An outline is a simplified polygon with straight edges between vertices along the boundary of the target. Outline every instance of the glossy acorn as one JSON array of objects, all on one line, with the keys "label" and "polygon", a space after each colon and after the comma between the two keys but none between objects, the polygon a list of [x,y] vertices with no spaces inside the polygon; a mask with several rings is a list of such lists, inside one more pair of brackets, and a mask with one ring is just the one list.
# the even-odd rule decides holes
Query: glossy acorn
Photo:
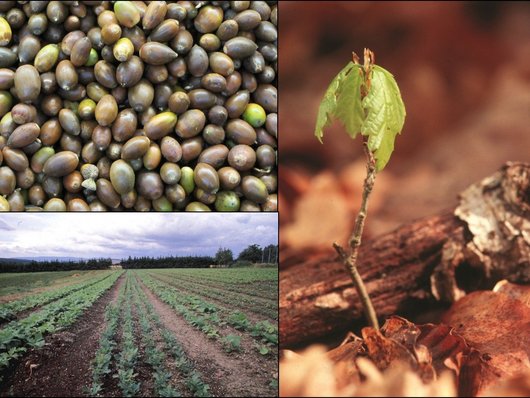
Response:
[{"label": "glossy acorn", "polygon": [[38,137],[40,132],[40,126],[36,123],[26,123],[18,127],[12,132],[7,141],[7,145],[13,148],[22,148],[32,143]]},{"label": "glossy acorn", "polygon": [[237,170],[230,166],[226,166],[221,168],[217,171],[218,173],[221,188],[228,191],[236,188],[240,184],[241,180],[241,176]]},{"label": "glossy acorn", "polygon": [[210,194],[215,194],[219,189],[219,177],[215,169],[211,165],[204,163],[199,163],[195,166],[194,173],[194,179],[195,185]]},{"label": "glossy acorn", "polygon": [[0,68],[0,90],[9,90],[14,84],[14,80],[15,72],[10,69],[6,68],[2,68],[1,70]]},{"label": "glossy acorn", "polygon": [[0,195],[8,195],[12,193],[15,189],[16,185],[16,178],[15,174],[11,168],[6,166],[2,166],[4,167],[0,167]]},{"label": "glossy acorn", "polygon": [[231,19],[225,19],[227,20],[223,21],[219,27],[216,32],[216,36],[221,40],[223,41],[227,41],[237,36],[237,34],[239,30],[239,26],[237,22],[235,20]]},{"label": "glossy acorn", "polygon": [[113,45],[113,54],[115,59],[120,62],[125,62],[129,60],[132,56],[134,52],[134,48],[133,44],[130,39],[126,38],[121,38]]},{"label": "glossy acorn", "polygon": [[190,100],[188,94],[184,92],[180,91],[175,91],[169,98],[168,102],[168,106],[170,110],[178,115],[182,114],[188,109],[190,104]]},{"label": "glossy acorn", "polygon": [[73,65],[77,67],[83,66],[88,62],[92,48],[92,43],[88,37],[83,37],[75,43],[71,50],[70,59]]},{"label": "glossy acorn", "polygon": [[167,161],[176,163],[179,162],[182,157],[182,149],[180,144],[174,137],[166,136],[161,139],[160,146],[162,155]]},{"label": "glossy acorn", "polygon": [[151,142],[151,143],[146,153],[142,158],[142,161],[145,169],[152,170],[156,169],[159,165],[162,159],[161,151],[160,148],[156,142]]},{"label": "glossy acorn", "polygon": [[34,106],[25,104],[18,103],[11,108],[11,115],[13,120],[16,124],[21,125],[32,122],[35,122],[37,119],[37,110]]},{"label": "glossy acorn", "polygon": [[48,44],[40,49],[36,56],[34,61],[34,65],[38,72],[42,73],[49,72],[54,67],[58,60],[59,56],[59,46],[56,44]]},{"label": "glossy acorn", "polygon": [[67,207],[64,201],[60,198],[51,198],[45,203],[43,207],[44,211],[55,211],[62,212],[67,210]]},{"label": "glossy acorn", "polygon": [[27,103],[31,103],[35,101],[38,97],[40,93],[41,87],[41,82],[39,74],[37,70],[34,66],[30,65],[24,65],[17,68],[14,78],[14,86],[17,96],[21,102]]},{"label": "glossy acorn", "polygon": [[5,18],[1,17],[0,18],[0,46],[4,47],[8,45],[10,42],[12,38],[12,32],[10,24],[6,20]]},{"label": "glossy acorn", "polygon": [[115,190],[121,195],[127,194],[129,192],[134,189],[135,183],[135,172],[128,163],[121,159],[113,162],[110,169],[110,180]]},{"label": "glossy acorn", "polygon": [[59,122],[64,131],[69,134],[74,135],[79,135],[81,130],[80,122],[75,112],[69,109],[64,108],[59,111]]},{"label": "glossy acorn", "polygon": [[102,203],[111,208],[117,208],[120,204],[121,200],[119,195],[114,188],[111,182],[104,178],[98,178],[96,182],[96,193],[97,197]]},{"label": "glossy acorn", "polygon": [[78,76],[75,67],[70,60],[61,60],[57,66],[55,71],[57,83],[59,87],[66,91],[73,89],[78,83]]},{"label": "glossy acorn", "polygon": [[116,1],[114,4],[114,12],[117,19],[120,24],[121,25],[128,28],[131,28],[140,22],[141,17],[139,12],[135,5],[130,1]]},{"label": "glossy acorn", "polygon": [[225,162],[228,156],[229,150],[226,146],[222,144],[217,144],[219,145],[214,145],[209,147],[200,153],[198,160],[199,163],[205,163],[211,165],[215,169],[219,169]]},{"label": "glossy acorn", "polygon": [[136,181],[136,189],[138,194],[150,200],[155,200],[162,196],[164,191],[164,185],[161,179],[159,174],[155,172],[142,172],[138,174]]},{"label": "glossy acorn", "polygon": [[137,112],[143,112],[148,109],[151,105],[153,101],[154,97],[154,89],[151,83],[146,80],[147,79],[143,79],[128,90],[128,100],[131,107]]},{"label": "glossy acorn", "polygon": [[177,116],[174,112],[166,111],[168,112],[163,112],[151,118],[148,122],[144,127],[144,130],[147,137],[152,140],[157,140],[167,135],[172,132],[174,128],[177,123]]},{"label": "glossy acorn", "polygon": [[172,61],[178,57],[178,54],[169,47],[161,43],[153,42],[148,42],[143,44],[139,51],[139,55],[142,60],[146,63],[152,65],[163,65],[168,63]]},{"label": "glossy acorn", "polygon": [[2,117],[8,113],[11,108],[13,104],[13,98],[10,92],[6,91],[0,91],[0,117]]},{"label": "glossy acorn", "polygon": [[133,55],[132,57],[125,62],[120,63],[116,70],[116,79],[119,85],[123,87],[132,87],[141,80],[144,70],[144,64],[138,56]]},{"label": "glossy acorn", "polygon": [[213,32],[218,29],[221,24],[223,20],[223,11],[221,7],[207,5],[200,8],[199,12],[194,20],[194,25],[197,31],[201,33],[206,33]]},{"label": "glossy acorn", "polygon": [[267,112],[271,112],[276,113],[277,111],[277,88],[270,84],[260,84],[252,96],[255,102],[263,107]]},{"label": "glossy acorn", "polygon": [[147,7],[142,19],[142,26],[144,30],[150,30],[154,28],[160,24],[164,19],[166,15],[167,11],[167,5],[165,1],[151,1]]},{"label": "glossy acorn", "polygon": [[36,173],[41,173],[43,169],[45,163],[49,158],[55,154],[55,151],[53,147],[43,147],[37,151],[31,158],[31,169]]},{"label": "glossy acorn", "polygon": [[267,201],[268,193],[267,189],[264,183],[258,178],[254,176],[244,176],[241,183],[241,188],[243,193],[246,198],[256,203],[261,204],[265,203]]},{"label": "glossy acorn", "polygon": [[126,108],[119,112],[116,118],[112,124],[112,136],[115,141],[120,142],[124,142],[130,139],[135,133],[137,129],[138,123],[138,118],[135,111],[129,108]]},{"label": "glossy acorn", "polygon": [[5,164],[15,171],[23,171],[29,167],[29,161],[27,156],[22,150],[18,149],[11,148],[6,146],[2,149],[3,159]]},{"label": "glossy acorn", "polygon": [[43,172],[47,175],[54,177],[62,177],[69,174],[76,169],[79,163],[79,157],[74,152],[68,151],[61,151],[51,156],[45,163],[43,168]]},{"label": "glossy acorn", "polygon": [[194,191],[195,187],[194,174],[194,170],[187,166],[185,166],[181,168],[181,178],[179,183],[183,188],[185,191],[187,195],[189,195]]},{"label": "glossy acorn", "polygon": [[238,144],[253,145],[256,141],[257,136],[254,128],[250,124],[243,120],[239,119],[231,119],[227,124],[225,129],[227,137],[234,142]]},{"label": "glossy acorn", "polygon": [[30,169],[32,168],[27,168],[21,171],[18,171],[14,174],[16,174],[17,187],[22,188],[20,189],[26,190],[30,188],[35,182],[36,178],[35,173]]},{"label": "glossy acorn", "polygon": [[191,109],[182,114],[178,119],[175,129],[176,134],[180,137],[185,138],[190,138],[198,135],[204,127],[206,122],[206,118],[205,114],[201,110],[195,109]]},{"label": "glossy acorn", "polygon": [[235,192],[231,191],[222,191],[217,193],[215,202],[214,206],[217,211],[227,212],[231,212],[238,211],[240,206],[240,200],[238,196]]},{"label": "glossy acorn", "polygon": [[200,211],[206,211],[208,212],[212,210],[209,207],[203,203],[195,201],[194,202],[190,202],[187,206],[186,204],[185,211],[187,212],[191,212],[191,211],[195,212]]},{"label": "glossy acorn", "polygon": [[199,77],[203,76],[206,72],[208,68],[209,63],[209,59],[207,53],[203,48],[198,45],[194,45],[189,52],[186,57],[186,62],[189,72],[192,76]]},{"label": "glossy acorn", "polygon": [[118,114],[118,106],[115,99],[112,95],[105,95],[96,105],[95,113],[95,117],[98,123],[103,126],[107,126],[111,124],[116,118]]},{"label": "glossy acorn", "polygon": [[67,203],[67,211],[73,211],[78,212],[83,211],[90,211],[91,209],[89,205],[83,199],[77,198],[76,198],[69,200]]},{"label": "glossy acorn", "polygon": [[248,145],[241,144],[235,146],[230,149],[228,156],[228,164],[232,167],[239,171],[246,171],[251,170],[254,165],[256,161],[256,154],[253,148]]},{"label": "glossy acorn", "polygon": [[256,43],[249,39],[244,37],[236,37],[229,40],[224,44],[223,48],[223,52],[233,59],[243,59],[252,55],[256,51],[258,47]]},{"label": "glossy acorn", "polygon": [[74,170],[74,171],[63,177],[62,180],[63,185],[66,190],[67,191],[73,193],[77,193],[81,191],[82,189],[83,177],[81,173],[77,170]]},{"label": "glossy acorn", "polygon": [[165,162],[160,169],[160,175],[163,182],[170,185],[176,184],[180,181],[181,175],[181,170],[179,166],[175,163],[169,162]]},{"label": "glossy acorn", "polygon": [[0,212],[6,212],[10,211],[10,205],[8,201],[4,196],[0,195]]},{"label": "glossy acorn", "polygon": [[249,103],[246,107],[243,113],[242,118],[252,126],[256,128],[261,126],[265,124],[266,118],[267,116],[265,110],[258,104],[253,103]]},{"label": "glossy acorn", "polygon": [[168,42],[176,36],[179,31],[179,22],[174,19],[166,19],[156,26],[149,36],[150,40],[154,42]]},{"label": "glossy acorn", "polygon": [[250,94],[248,90],[241,90],[230,96],[226,101],[224,105],[228,113],[228,116],[233,119],[238,118],[244,113],[246,108],[249,103],[250,99]]},{"label": "glossy acorn", "polygon": [[122,148],[121,153],[121,158],[124,160],[130,160],[137,159],[144,156],[148,150],[150,145],[150,141],[148,137],[142,136],[136,136],[138,137],[133,137],[126,141]]}]

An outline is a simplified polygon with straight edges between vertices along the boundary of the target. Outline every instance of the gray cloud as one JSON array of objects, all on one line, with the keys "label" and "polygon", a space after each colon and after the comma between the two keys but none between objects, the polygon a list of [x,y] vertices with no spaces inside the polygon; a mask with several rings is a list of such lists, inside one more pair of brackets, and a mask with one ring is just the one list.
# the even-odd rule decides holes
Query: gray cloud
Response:
[{"label": "gray cloud", "polygon": [[195,255],[214,255],[219,247],[230,248],[236,255],[252,243],[262,246],[278,243],[277,213],[225,214],[221,213],[201,214],[174,213],[168,214],[150,213],[144,214],[135,213],[71,214],[66,213],[56,214],[41,213],[32,215],[22,214],[5,214],[0,220],[0,238],[0,257],[50,256],[89,257],[109,256],[115,258],[134,256]]},{"label": "gray cloud", "polygon": [[9,224],[5,221],[1,219],[0,220],[0,230],[9,231],[11,231],[16,230],[14,229],[16,228]]}]

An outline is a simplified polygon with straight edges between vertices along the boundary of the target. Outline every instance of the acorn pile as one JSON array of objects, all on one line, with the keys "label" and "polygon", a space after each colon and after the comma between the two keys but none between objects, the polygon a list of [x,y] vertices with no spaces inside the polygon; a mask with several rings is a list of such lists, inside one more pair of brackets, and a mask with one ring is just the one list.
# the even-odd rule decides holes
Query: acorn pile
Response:
[{"label": "acorn pile", "polygon": [[149,211],[277,211],[277,2],[253,1],[150,1],[3,1],[0,7],[0,210],[93,211],[122,210]]}]

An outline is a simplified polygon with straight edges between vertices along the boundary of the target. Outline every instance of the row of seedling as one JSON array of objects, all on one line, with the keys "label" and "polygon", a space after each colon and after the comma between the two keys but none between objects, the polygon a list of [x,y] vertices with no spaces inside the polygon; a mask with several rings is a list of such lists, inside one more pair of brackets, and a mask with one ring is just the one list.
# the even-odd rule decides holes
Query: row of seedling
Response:
[{"label": "row of seedling", "polygon": [[85,288],[53,302],[42,307],[42,309],[31,314],[27,317],[18,321],[11,322],[0,330],[0,374],[4,371],[12,361],[22,356],[28,347],[39,348],[45,345],[44,336],[57,331],[70,325],[107,290],[114,284],[120,275],[119,271],[111,274],[111,276]]},{"label": "row of seedling", "polygon": [[151,337],[146,338],[146,353],[148,348],[152,349],[147,355],[148,361],[155,371],[155,391],[158,391],[158,395],[165,396],[176,396],[176,392],[169,384],[168,378],[171,374],[166,367],[162,365],[162,357],[157,354],[157,352],[169,353],[173,360],[173,365],[183,378],[186,388],[196,397],[210,397],[209,386],[202,380],[202,376],[198,370],[194,369],[194,365],[187,356],[182,347],[172,333],[163,324],[156,311],[135,279],[136,299],[138,303],[140,321],[144,332],[142,336],[152,336],[153,333],[145,331],[151,331],[158,330],[163,340],[163,349],[158,352]]},{"label": "row of seedling", "polygon": [[278,342],[278,334],[277,327],[266,321],[261,321],[254,324],[250,321],[244,313],[214,305],[194,295],[184,295],[180,294],[179,290],[157,279],[153,279],[147,275],[142,274],[143,281],[152,291],[175,310],[189,323],[193,326],[199,329],[209,337],[215,339],[220,339],[227,351],[240,351],[240,336],[234,334],[221,336],[218,330],[215,326],[221,327],[227,325],[231,326],[242,331],[250,332],[255,341],[255,349],[263,355],[266,355],[273,351],[274,347]]},{"label": "row of seedling", "polygon": [[152,277],[175,287],[189,292],[193,294],[199,294],[208,298],[216,300],[227,305],[245,308],[251,312],[273,319],[278,319],[278,306],[277,301],[255,297],[251,297],[250,294],[239,292],[237,293],[223,290],[223,288],[216,288],[191,280],[185,280],[178,278],[176,274],[171,275],[165,274],[162,277],[157,274],[149,273]]},{"label": "row of seedling", "polygon": [[18,313],[36,307],[44,305],[95,284],[111,276],[111,273],[105,273],[102,277],[96,278],[91,278],[85,281],[72,285],[50,291],[43,292],[38,294],[34,294],[28,295],[18,300],[11,301],[6,303],[0,304],[0,323],[10,321],[14,319]]}]

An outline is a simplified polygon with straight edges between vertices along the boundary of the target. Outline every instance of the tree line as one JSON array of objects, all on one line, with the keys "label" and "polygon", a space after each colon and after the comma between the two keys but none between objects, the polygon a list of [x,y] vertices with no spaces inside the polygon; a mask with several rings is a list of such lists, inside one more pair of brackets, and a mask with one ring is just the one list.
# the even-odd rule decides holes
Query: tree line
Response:
[{"label": "tree line", "polygon": [[182,257],[172,256],[154,258],[145,256],[146,257],[130,257],[126,260],[122,260],[121,264],[124,269],[155,268],[207,268],[214,263],[213,257],[207,256],[186,256]]},{"label": "tree line", "polygon": [[215,256],[215,263],[219,265],[244,265],[250,263],[259,263],[274,264],[278,263],[278,245],[269,245],[263,248],[256,244],[252,244],[246,248],[238,255],[237,259],[234,258],[232,250],[225,248],[219,248]]},{"label": "tree line", "polygon": [[[215,256],[175,256],[153,257],[146,256],[138,257],[130,257],[121,260],[121,266],[125,269],[154,268],[207,268],[212,265],[235,266],[247,266],[257,263],[261,263],[274,264],[278,262],[278,245],[269,245],[263,248],[256,244],[251,244],[246,248],[235,258],[231,249],[225,248],[219,248]],[[111,258],[101,258],[95,259],[75,261],[69,260],[38,261],[15,259],[0,259],[0,272],[29,272],[52,271],[89,270],[108,269],[112,264]]]},{"label": "tree line", "polygon": [[109,258],[100,258],[98,259],[94,259],[75,261],[64,261],[56,260],[40,261],[8,259],[0,259],[0,272],[32,272],[55,271],[87,270],[93,270],[108,269],[112,264],[112,260]]}]

